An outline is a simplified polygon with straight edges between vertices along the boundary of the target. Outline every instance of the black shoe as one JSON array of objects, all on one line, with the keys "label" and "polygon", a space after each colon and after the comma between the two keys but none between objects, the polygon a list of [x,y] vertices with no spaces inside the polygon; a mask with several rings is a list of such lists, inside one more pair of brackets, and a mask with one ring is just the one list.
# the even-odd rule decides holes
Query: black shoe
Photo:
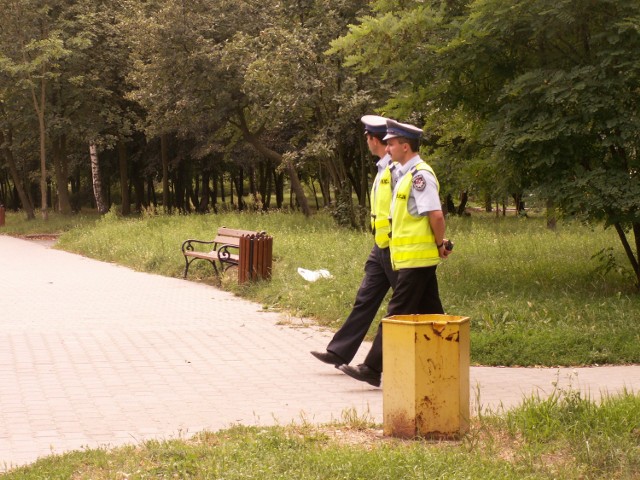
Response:
[{"label": "black shoe", "polygon": [[347,365],[342,365],[338,367],[342,372],[350,376],[355,379],[366,382],[376,387],[379,387],[381,383],[381,373],[375,371],[366,365],[361,364],[356,367],[354,367]]},{"label": "black shoe", "polygon": [[328,364],[333,365],[337,368],[341,365],[346,363],[342,358],[335,354],[329,351],[322,352],[313,351],[309,352],[315,357],[321,361]]}]

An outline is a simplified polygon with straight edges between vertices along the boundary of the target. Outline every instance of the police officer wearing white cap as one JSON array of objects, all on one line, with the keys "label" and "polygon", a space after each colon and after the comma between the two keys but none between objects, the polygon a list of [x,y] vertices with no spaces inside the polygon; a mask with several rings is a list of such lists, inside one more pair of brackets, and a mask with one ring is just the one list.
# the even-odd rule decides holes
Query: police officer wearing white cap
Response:
[{"label": "police officer wearing white cap", "polygon": [[[387,310],[388,316],[407,314],[444,314],[439,294],[435,267],[451,253],[445,247],[445,221],[439,196],[439,183],[431,167],[422,160],[418,154],[422,130],[412,125],[387,120],[386,151],[398,165],[395,170],[396,180],[391,207],[391,227],[390,250],[392,266],[398,273],[398,280]],[[382,326],[380,326],[370,351],[362,364],[355,367],[345,365],[338,367],[346,374],[375,386],[379,386],[382,372]]]},{"label": "police officer wearing white cap", "polygon": [[312,351],[311,354],[320,360],[336,367],[351,362],[358,350],[381,304],[390,288],[395,288],[398,272],[393,270],[390,262],[389,241],[390,224],[389,219],[393,188],[394,184],[392,174],[394,167],[390,155],[386,153],[386,143],[383,139],[387,132],[387,118],[374,115],[365,115],[360,119],[364,125],[368,148],[373,155],[380,158],[376,165],[378,171],[371,190],[371,224],[375,242],[365,265],[365,275],[356,296],[353,308],[342,327],[337,331],[323,352]]}]

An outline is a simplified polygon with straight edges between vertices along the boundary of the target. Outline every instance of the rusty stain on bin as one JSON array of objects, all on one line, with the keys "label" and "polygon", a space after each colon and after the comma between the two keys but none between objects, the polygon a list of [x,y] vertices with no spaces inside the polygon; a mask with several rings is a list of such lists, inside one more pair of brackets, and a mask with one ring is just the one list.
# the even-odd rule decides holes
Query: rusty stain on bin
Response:
[{"label": "rusty stain on bin", "polygon": [[450,334],[445,338],[445,340],[459,342],[459,332],[455,332]]},{"label": "rusty stain on bin", "polygon": [[399,413],[394,415],[390,416],[389,421],[388,419],[392,433],[392,436],[403,438],[411,438],[415,437],[415,428],[414,421],[407,415]]}]

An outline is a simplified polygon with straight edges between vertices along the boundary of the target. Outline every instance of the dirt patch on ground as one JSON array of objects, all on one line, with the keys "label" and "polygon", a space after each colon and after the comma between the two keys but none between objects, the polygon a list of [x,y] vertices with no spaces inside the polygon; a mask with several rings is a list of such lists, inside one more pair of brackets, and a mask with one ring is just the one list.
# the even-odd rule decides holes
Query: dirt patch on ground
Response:
[{"label": "dirt patch on ground", "polygon": [[341,445],[354,445],[363,446],[369,448],[375,445],[379,445],[381,441],[391,441],[388,437],[383,437],[383,431],[378,429],[369,429],[333,428],[329,426],[323,426],[318,430]]},{"label": "dirt patch on ground", "polygon": [[48,247],[52,247],[57,241],[59,237],[59,234],[28,234],[30,235],[25,235],[20,238],[41,244]]}]

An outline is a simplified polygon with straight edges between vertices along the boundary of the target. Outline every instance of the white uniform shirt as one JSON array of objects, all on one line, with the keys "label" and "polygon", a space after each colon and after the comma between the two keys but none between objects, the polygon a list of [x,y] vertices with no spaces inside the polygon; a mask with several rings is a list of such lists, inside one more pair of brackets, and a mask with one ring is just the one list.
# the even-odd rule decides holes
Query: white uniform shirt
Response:
[{"label": "white uniform shirt", "polygon": [[[428,212],[442,209],[435,177],[428,170],[417,170],[413,176],[412,185],[407,205],[409,213],[414,216],[426,216]],[[404,175],[409,174],[412,168],[423,160],[417,154],[404,165],[398,165],[394,172],[395,177],[395,184],[390,212],[394,211],[397,186]],[[424,182],[425,187],[421,191],[416,187],[416,183],[421,184],[420,180],[416,181],[416,177],[421,177]]]}]

